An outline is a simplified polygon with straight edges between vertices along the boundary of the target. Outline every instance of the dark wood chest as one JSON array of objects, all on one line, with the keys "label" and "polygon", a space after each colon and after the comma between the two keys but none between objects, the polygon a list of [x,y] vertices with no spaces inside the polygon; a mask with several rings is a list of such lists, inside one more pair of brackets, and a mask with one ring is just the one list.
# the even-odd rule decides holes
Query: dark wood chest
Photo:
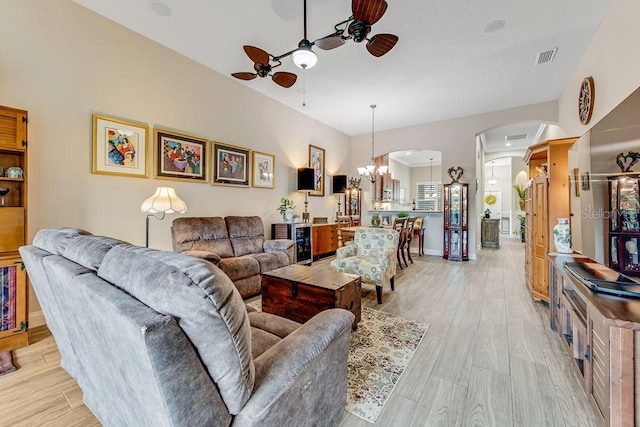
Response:
[{"label": "dark wood chest", "polygon": [[339,273],[328,269],[298,265],[292,265],[264,273],[261,280],[262,294],[262,311],[303,323],[321,311],[332,308],[341,308],[351,311],[356,317],[353,327],[356,328],[361,316],[361,279],[358,275]]}]

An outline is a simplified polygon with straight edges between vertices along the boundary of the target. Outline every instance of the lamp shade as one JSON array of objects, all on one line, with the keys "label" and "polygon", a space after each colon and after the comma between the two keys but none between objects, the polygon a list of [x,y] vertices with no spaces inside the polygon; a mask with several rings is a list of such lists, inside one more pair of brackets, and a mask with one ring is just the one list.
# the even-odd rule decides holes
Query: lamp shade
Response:
[{"label": "lamp shade", "polygon": [[313,168],[298,168],[297,173],[298,173],[297,188],[298,191],[311,191],[315,190],[315,174]]},{"label": "lamp shade", "polygon": [[158,187],[153,195],[144,201],[141,207],[141,212],[148,213],[183,213],[187,211],[187,207],[184,201],[179,198],[176,194],[174,188],[168,187]]},{"label": "lamp shade", "polygon": [[334,194],[339,193],[344,193],[346,192],[347,182],[347,176],[345,175],[336,175],[332,176],[332,191]]}]

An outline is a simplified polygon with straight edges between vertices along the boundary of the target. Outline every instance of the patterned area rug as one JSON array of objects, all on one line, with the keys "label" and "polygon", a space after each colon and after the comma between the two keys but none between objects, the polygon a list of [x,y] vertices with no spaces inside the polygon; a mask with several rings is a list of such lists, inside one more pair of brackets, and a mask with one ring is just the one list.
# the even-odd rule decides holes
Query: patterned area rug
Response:
[{"label": "patterned area rug", "polygon": [[0,353],[0,376],[8,374],[17,370],[13,363],[12,355],[11,351],[4,351]]},{"label": "patterned area rug", "polygon": [[[363,307],[358,329],[351,334],[351,341],[348,362],[347,397],[346,410],[371,423],[375,423],[385,404],[399,380],[401,375],[413,357],[418,346],[430,326],[425,323],[420,323],[384,312]],[[258,300],[248,304],[259,310],[262,303]]]}]

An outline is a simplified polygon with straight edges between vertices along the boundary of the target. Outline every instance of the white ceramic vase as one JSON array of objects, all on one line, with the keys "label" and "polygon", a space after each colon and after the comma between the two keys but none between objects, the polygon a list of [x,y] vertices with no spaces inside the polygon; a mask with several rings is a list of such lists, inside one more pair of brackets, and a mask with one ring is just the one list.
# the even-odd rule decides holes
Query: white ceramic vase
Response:
[{"label": "white ceramic vase", "polygon": [[284,214],[283,217],[284,221],[287,223],[293,223],[293,214],[294,216],[293,210],[287,209]]},{"label": "white ceramic vase", "polygon": [[569,218],[558,218],[558,223],[554,226],[553,233],[554,242],[556,249],[556,253],[567,254],[571,254],[572,250],[570,247],[571,238],[570,229]]}]

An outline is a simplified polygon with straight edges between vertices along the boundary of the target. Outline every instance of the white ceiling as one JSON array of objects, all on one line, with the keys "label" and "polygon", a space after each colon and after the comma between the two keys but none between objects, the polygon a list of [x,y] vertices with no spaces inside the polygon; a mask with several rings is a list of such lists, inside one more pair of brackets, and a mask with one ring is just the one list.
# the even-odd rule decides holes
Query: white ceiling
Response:
[{"label": "white ceiling", "polygon": [[[252,71],[252,63],[241,48],[245,44],[259,47],[276,56],[296,48],[303,35],[303,0],[73,0],[78,3],[108,18],[219,72],[237,84],[245,85],[349,135],[365,134],[371,129],[370,103],[377,104],[375,130],[384,130],[559,99],[558,98],[613,0],[469,0],[447,1],[425,0],[390,0],[386,13],[373,27],[371,34],[391,33],[400,37],[397,45],[385,55],[377,59],[367,52],[364,43],[359,44],[349,41],[343,46],[327,52],[315,47],[319,64],[306,72],[306,107],[302,106],[303,74],[287,57],[277,70],[298,73],[298,82],[289,89],[281,88],[267,78],[243,82],[230,76],[231,72]],[[351,16],[351,2],[347,0],[314,0],[308,2],[308,39],[313,40],[332,33],[334,25]],[[534,66],[537,53],[556,47],[558,51],[552,63]],[[482,29],[494,20],[506,21],[504,30],[486,35]],[[171,16],[161,16],[152,10],[151,4],[166,6],[172,11]]]}]

